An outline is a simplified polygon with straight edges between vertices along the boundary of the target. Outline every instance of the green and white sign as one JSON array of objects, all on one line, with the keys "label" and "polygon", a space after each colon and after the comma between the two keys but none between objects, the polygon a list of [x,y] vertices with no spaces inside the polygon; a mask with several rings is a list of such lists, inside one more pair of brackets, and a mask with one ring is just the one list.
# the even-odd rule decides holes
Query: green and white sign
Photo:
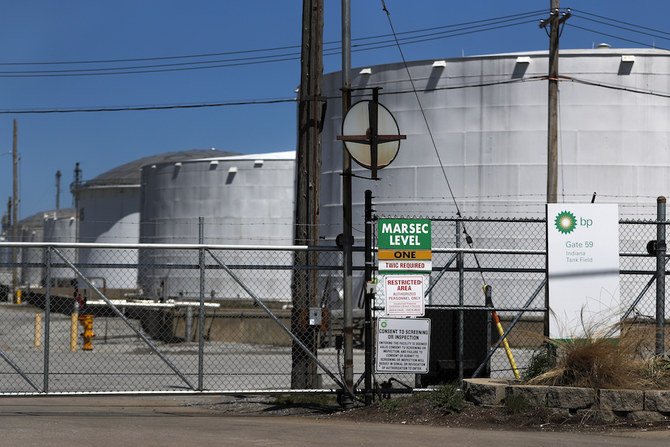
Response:
[{"label": "green and white sign", "polygon": [[586,330],[609,329],[609,325],[617,325],[621,313],[619,291],[619,251],[618,204],[547,204],[547,228],[550,328],[550,337],[561,339],[584,337]]},{"label": "green and white sign", "polygon": [[431,224],[430,219],[379,219],[378,224],[378,256],[380,273],[399,273],[403,272],[412,273],[425,272],[430,273],[432,269]]}]

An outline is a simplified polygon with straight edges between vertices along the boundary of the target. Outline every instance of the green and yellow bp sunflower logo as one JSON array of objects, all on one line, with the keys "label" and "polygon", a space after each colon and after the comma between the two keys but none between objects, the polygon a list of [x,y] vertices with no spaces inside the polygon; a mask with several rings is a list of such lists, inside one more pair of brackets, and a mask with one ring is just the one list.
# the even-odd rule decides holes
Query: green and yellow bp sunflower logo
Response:
[{"label": "green and yellow bp sunflower logo", "polygon": [[576,225],[576,220],[575,215],[568,211],[562,211],[556,216],[555,221],[555,226],[558,231],[564,234],[569,234],[575,229]]}]

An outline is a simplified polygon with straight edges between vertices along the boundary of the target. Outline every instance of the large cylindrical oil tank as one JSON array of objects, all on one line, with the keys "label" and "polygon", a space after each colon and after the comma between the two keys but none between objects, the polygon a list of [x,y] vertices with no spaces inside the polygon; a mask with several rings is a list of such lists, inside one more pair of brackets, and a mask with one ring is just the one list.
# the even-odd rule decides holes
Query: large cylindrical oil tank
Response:
[{"label": "large cylindrical oil tank", "polygon": [[[77,227],[75,217],[75,208],[69,209],[62,209],[50,212],[44,214],[43,239],[44,242],[66,243],[76,243],[76,231]],[[50,282],[52,287],[67,287],[71,286],[71,282],[75,277],[74,271],[68,267],[52,267],[50,271]],[[70,262],[76,262],[76,253],[75,248],[58,247],[58,251]],[[64,260],[58,255],[54,255],[52,258],[52,264],[64,264]],[[45,270],[43,283],[46,284],[46,272]]]},{"label": "large cylindrical oil tank", "polygon": [[[23,247],[20,251],[20,261],[22,264],[20,271],[20,284],[25,287],[42,287],[42,280],[44,256],[44,249],[37,247]],[[44,218],[45,212],[40,212],[19,221],[20,231],[20,238],[21,242],[43,242]]]},{"label": "large cylindrical oil tank", "polygon": [[[379,172],[380,182],[353,178],[353,228],[363,229],[364,189],[372,189],[376,214],[390,216],[456,216],[456,202],[463,216],[502,217],[543,217],[547,186],[548,60],[546,51],[428,60],[352,69],[352,89],[380,87],[380,102],[390,110],[407,139],[401,142],[400,152],[393,163]],[[559,202],[588,202],[596,191],[598,202],[619,203],[621,217],[655,218],[655,199],[670,192],[670,51],[653,49],[606,49],[560,51],[558,178]],[[342,231],[342,142],[336,139],[341,133],[342,117],[340,101],[330,101],[323,136],[321,199],[321,220],[325,238],[331,240]],[[469,230],[477,247],[544,249],[544,233],[526,234],[511,231],[509,226],[501,224],[498,231],[481,232],[474,223]],[[328,97],[340,95],[341,73],[325,75],[323,92]],[[433,247],[454,246],[454,228],[433,231]],[[529,297],[537,280],[524,287],[497,289],[499,296]],[[643,252],[646,240],[622,236],[621,250]],[[474,304],[481,304],[480,284],[468,284]],[[354,164],[354,175],[368,177],[370,172]],[[366,92],[355,90],[359,99]]]},{"label": "large cylindrical oil tank", "polygon": [[[8,247],[0,247],[0,301],[3,301],[7,299],[6,294],[7,286],[12,284],[12,270],[9,266],[12,260],[12,248]],[[3,231],[0,235],[0,242],[9,242],[10,237]]]},{"label": "large cylindrical oil tank", "polygon": [[[292,245],[293,230],[294,176],[295,152],[280,152],[249,155],[165,162],[146,165],[142,168],[142,195],[140,239],[142,243],[177,244],[193,244],[199,242],[199,217],[203,222],[203,243],[209,244],[265,246],[270,245]],[[199,270],[195,269],[166,268],[170,265],[198,265],[197,250],[141,249],[140,264],[147,267],[140,280],[144,295],[160,299],[193,299],[200,296]],[[292,264],[292,252],[227,250],[214,253],[224,264],[250,267],[236,269],[235,274],[262,299],[278,301],[290,301],[291,270],[285,268]],[[208,299],[250,299],[246,292],[222,270],[208,270],[205,279],[205,289]],[[281,266],[285,269],[266,268],[273,265]],[[208,257],[207,264],[217,264]],[[266,266],[261,270],[254,266]]]},{"label": "large cylindrical oil tank", "polygon": [[[136,160],[112,169],[92,179],[74,187],[75,199],[79,216],[78,241],[88,243],[135,244],[139,242],[140,208],[140,167],[146,164],[174,159],[201,158],[205,156],[224,156],[231,152],[212,150],[195,150],[165,153]],[[137,289],[137,249],[93,249],[81,248],[78,254],[78,261],[81,265],[81,272],[96,284],[116,294],[131,293]]]}]

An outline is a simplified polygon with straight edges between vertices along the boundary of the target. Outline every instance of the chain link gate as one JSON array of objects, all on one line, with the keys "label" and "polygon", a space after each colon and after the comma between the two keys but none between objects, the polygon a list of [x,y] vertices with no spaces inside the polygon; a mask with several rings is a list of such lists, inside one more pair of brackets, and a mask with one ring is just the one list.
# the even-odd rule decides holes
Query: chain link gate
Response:
[{"label": "chain link gate", "polygon": [[[31,394],[141,392],[287,392],[296,390],[291,383],[293,341],[299,346],[298,356],[315,366],[314,385],[308,391],[332,391],[343,388],[338,372],[339,352],[335,347],[335,337],[342,326],[338,287],[341,282],[341,256],[338,249],[276,246],[246,246],[131,244],[4,244],[22,253],[19,265],[3,264],[2,269],[19,267],[24,278],[22,304],[0,303],[0,317],[3,321],[0,342],[0,394]],[[292,273],[300,268],[319,271],[317,307],[322,309],[322,321],[308,326],[316,333],[318,345],[312,350],[290,332],[291,320],[296,317],[304,325],[303,314],[296,315],[291,306]],[[309,250],[319,252],[320,266],[294,266],[294,252]],[[90,350],[85,350],[86,338],[83,317],[92,315]]]}]

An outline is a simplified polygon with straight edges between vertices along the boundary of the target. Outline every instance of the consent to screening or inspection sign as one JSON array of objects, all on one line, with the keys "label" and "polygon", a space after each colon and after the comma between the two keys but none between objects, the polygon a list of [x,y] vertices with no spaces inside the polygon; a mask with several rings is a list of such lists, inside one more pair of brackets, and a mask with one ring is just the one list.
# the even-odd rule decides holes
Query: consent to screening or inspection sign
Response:
[{"label": "consent to screening or inspection sign", "polygon": [[586,336],[585,331],[602,331],[609,330],[617,324],[621,314],[619,288],[619,221],[618,204],[547,204],[547,232],[550,326],[550,337],[559,339],[580,338]]},{"label": "consent to screening or inspection sign", "polygon": [[378,219],[378,250],[379,270],[380,274],[404,272],[412,273],[423,272],[430,273],[432,269],[431,230],[431,221],[427,219]]},{"label": "consent to screening or inspection sign", "polygon": [[424,295],[425,284],[427,275],[386,275],[384,279],[385,315],[393,317],[414,317],[423,316],[425,312]]},{"label": "consent to screening or inspection sign", "polygon": [[379,373],[427,373],[429,368],[430,336],[430,319],[412,319],[380,318],[377,322],[377,342],[375,370]]}]

